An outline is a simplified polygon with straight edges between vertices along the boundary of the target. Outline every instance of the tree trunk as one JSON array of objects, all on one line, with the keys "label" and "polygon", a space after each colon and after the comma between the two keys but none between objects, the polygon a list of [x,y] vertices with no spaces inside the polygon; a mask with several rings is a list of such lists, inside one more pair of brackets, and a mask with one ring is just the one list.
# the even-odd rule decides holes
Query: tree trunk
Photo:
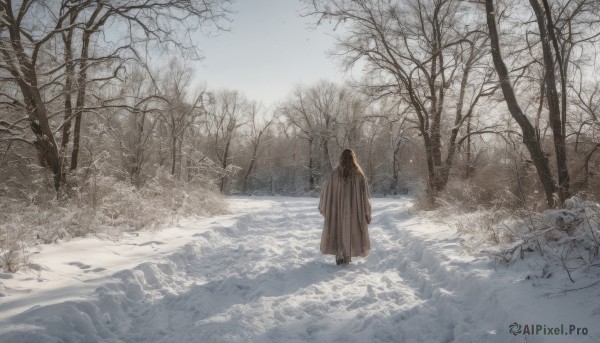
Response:
[{"label": "tree trunk", "polygon": [[428,178],[427,179],[427,192],[430,199],[433,199],[437,193],[436,182],[436,177],[434,161],[433,155],[431,151],[432,150],[430,140],[428,134],[422,134],[426,153],[427,167]]},{"label": "tree trunk", "polygon": [[397,144],[394,151],[393,151],[392,172],[393,173],[392,180],[392,191],[393,195],[397,195],[398,193],[398,175],[399,171],[398,160],[398,155],[400,151],[401,145],[402,140],[400,138]]},{"label": "tree trunk", "polygon": [[534,128],[519,106],[518,102],[510,81],[507,68],[503,60],[500,50],[499,38],[495,20],[495,8],[493,0],[486,0],[486,16],[490,39],[492,56],[494,64],[500,80],[500,83],[508,109],[521,128],[523,137],[523,141],[530,154],[545,192],[547,204],[550,208],[555,206],[553,195],[556,189],[548,164],[548,162],[542,150]]},{"label": "tree trunk", "polygon": [[226,170],[227,166],[228,154],[229,151],[232,133],[228,130],[223,156],[222,163],[223,175],[221,179],[220,187],[220,191],[222,195],[223,194],[225,190],[225,185],[227,178]]},{"label": "tree trunk", "polygon": [[174,126],[172,126],[171,148],[171,175],[175,176],[176,166],[177,143],[176,137],[174,132]]},{"label": "tree trunk", "polygon": [[178,157],[178,167],[176,171],[177,172],[176,176],[177,180],[181,179],[182,172],[183,154],[182,155],[183,143],[184,134],[183,131],[180,138],[178,141],[177,153]]},{"label": "tree trunk", "polygon": [[11,24],[6,27],[10,36],[9,42],[10,48],[2,42],[0,52],[3,56],[5,61],[13,61],[13,57],[9,54],[8,50],[11,49],[16,56],[18,64],[10,62],[7,69],[15,79],[22,93],[28,113],[28,119],[31,129],[35,136],[33,143],[36,148],[40,165],[49,169],[53,172],[54,184],[58,197],[61,185],[65,182],[65,176],[63,172],[63,166],[58,147],[52,130],[49,123],[47,109],[40,93],[36,71],[35,60],[28,57],[21,42],[21,31],[19,30],[17,22],[13,15],[11,4],[7,3],[8,7],[4,14],[5,19]]},{"label": "tree trunk", "polygon": [[331,172],[332,168],[331,159],[330,159],[328,143],[327,137],[323,137],[321,140],[322,152],[322,157],[321,159],[323,164],[323,168],[322,169],[323,175],[327,175]]},{"label": "tree trunk", "polygon": [[549,40],[547,27],[545,20],[544,11],[537,0],[529,0],[530,4],[534,11],[538,25],[543,53],[545,71],[546,93],[549,110],[549,121],[553,134],[558,173],[558,190],[559,198],[561,205],[570,195],[570,179],[567,166],[565,137],[563,128],[565,124],[561,119],[561,111],[559,103],[559,95],[556,87],[555,64]]},{"label": "tree trunk", "polygon": [[73,148],[71,156],[71,163],[70,170],[74,170],[77,169],[78,163],[78,155],[80,147],[80,136],[82,115],[85,102],[87,82],[87,74],[89,51],[89,45],[91,32],[84,30],[82,41],[83,41],[81,53],[81,58],[79,67],[78,88],[76,103],[75,115],[74,116],[75,122],[73,134]]},{"label": "tree trunk", "polygon": [[258,144],[254,144],[253,151],[250,163],[246,173],[245,173],[242,186],[242,193],[246,194],[248,179],[252,171],[254,165],[257,152],[258,148]]},{"label": "tree trunk", "polygon": [[466,158],[465,179],[470,179],[472,176],[474,172],[474,166],[472,161],[471,150],[471,117],[469,117],[467,122],[466,133],[467,137],[466,142],[465,154]]},{"label": "tree trunk", "polygon": [[31,114],[29,118],[31,128],[36,137],[33,143],[37,150],[39,160],[41,165],[48,168],[52,171],[54,180],[54,185],[58,197],[61,185],[66,181],[58,148],[48,121],[46,109],[43,103],[36,87],[31,87],[24,85],[25,89],[21,88],[25,97],[31,97],[28,101],[28,110]]},{"label": "tree trunk", "polygon": [[[70,136],[72,116],[73,114],[72,98],[74,70],[73,56],[72,49],[73,29],[71,29],[63,36],[65,47],[65,72],[64,101],[64,118],[65,122],[62,129],[61,152],[63,159],[66,157],[66,151]],[[72,13],[70,23],[73,24],[76,16],[75,12]]]},{"label": "tree trunk", "polygon": [[[143,157],[143,150],[144,130],[146,115],[146,111],[138,111],[137,108],[133,115],[135,116],[137,133],[138,135],[137,143],[135,149],[134,162],[133,160],[130,177],[130,181],[134,186],[139,187],[141,186],[140,180],[140,176]],[[141,117],[138,123],[137,114],[141,112]]]},{"label": "tree trunk", "polygon": [[308,142],[309,148],[309,159],[308,163],[309,179],[309,190],[311,191],[315,189],[315,180],[313,170],[314,166],[313,165],[313,158],[312,145],[313,140],[309,138]]}]

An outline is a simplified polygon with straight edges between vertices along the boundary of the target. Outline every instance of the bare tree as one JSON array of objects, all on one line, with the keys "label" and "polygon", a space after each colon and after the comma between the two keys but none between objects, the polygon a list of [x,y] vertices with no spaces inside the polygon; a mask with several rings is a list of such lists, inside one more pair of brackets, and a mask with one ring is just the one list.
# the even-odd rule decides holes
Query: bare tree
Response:
[{"label": "bare tree", "polygon": [[[595,60],[595,45],[600,37],[600,17],[598,13],[600,6],[597,1],[589,0],[567,1],[528,0],[529,7],[523,7],[519,16],[512,15],[517,21],[510,22],[513,28],[520,27],[519,35],[514,37],[513,44],[522,46],[521,50],[529,54],[530,61],[522,63],[520,75],[513,77],[514,82],[524,75],[539,84],[539,92],[535,92],[534,100],[538,101],[534,128],[537,142],[526,143],[533,140],[528,132],[527,125],[515,117],[522,129],[524,136],[524,141],[531,153],[550,205],[550,192],[557,192],[560,205],[571,195],[571,180],[568,162],[568,138],[572,133],[578,137],[582,129],[576,116],[577,108],[570,105],[573,101],[578,102],[577,98],[571,96],[573,90],[577,94],[577,84],[582,84],[579,80],[588,78],[580,75],[591,71],[590,62]],[[489,9],[497,9],[493,1],[486,1],[487,18],[490,37],[495,36],[496,42],[492,44],[492,54],[496,68],[502,83],[511,73],[506,67],[505,58],[511,63],[522,58],[524,54],[512,55],[510,51],[506,56],[502,56],[499,51],[501,44],[497,26],[501,24],[506,12],[500,9],[495,15],[495,19],[490,17]],[[541,149],[535,148],[536,144],[541,146],[545,135],[544,122],[540,120],[542,114],[547,110],[548,116],[548,128],[552,133],[557,172],[557,183],[545,170]],[[514,89],[510,90],[503,85],[503,90],[507,103],[515,101],[517,96],[507,95],[507,92],[517,93]],[[521,110],[520,106],[508,105],[512,115]],[[512,53],[519,50],[511,46]],[[570,127],[575,132],[567,132]],[[511,34],[508,29],[504,34]],[[495,4],[503,4],[499,0]],[[531,15],[532,19],[526,16]]]},{"label": "bare tree", "polygon": [[177,59],[173,58],[168,65],[162,76],[162,86],[160,90],[162,98],[166,101],[166,105],[164,109],[161,113],[164,125],[168,127],[169,135],[169,142],[171,159],[171,174],[179,178],[181,170],[176,173],[178,163],[181,163],[181,150],[184,143],[185,135],[190,125],[199,119],[204,113],[203,103],[205,95],[205,90],[196,91],[194,95],[190,91],[193,74],[193,70],[185,66]]},{"label": "bare tree", "polygon": [[252,172],[259,154],[259,147],[265,144],[265,137],[274,119],[271,115],[270,119],[262,116],[262,112],[259,104],[253,101],[250,105],[250,113],[248,135],[250,145],[252,150],[249,164],[243,177],[242,186],[242,192],[246,193],[248,184],[248,180]]},{"label": "bare tree", "polygon": [[330,144],[334,141],[336,133],[335,129],[341,116],[352,106],[354,100],[351,93],[348,89],[326,81],[321,81],[310,87],[306,88],[298,85],[293,91],[288,100],[284,102],[279,110],[285,119],[299,130],[302,138],[306,140],[308,148],[308,163],[307,167],[309,174],[309,190],[314,190],[319,178],[331,171],[332,167],[331,149]]},{"label": "bare tree", "polygon": [[386,142],[385,147],[386,155],[390,169],[390,173],[388,177],[390,179],[389,190],[392,194],[397,195],[398,193],[400,162],[400,156],[409,139],[407,136],[411,130],[408,129],[408,125],[406,113],[410,108],[403,102],[392,102],[388,100],[384,99],[380,102],[379,109],[373,114],[368,116],[367,120],[372,121],[372,125],[381,127],[379,135],[385,138]]},{"label": "bare tree", "polygon": [[491,52],[494,64],[500,80],[500,85],[503,92],[506,103],[512,116],[520,126],[522,133],[523,141],[530,154],[545,192],[546,196],[546,200],[549,207],[554,207],[555,204],[553,195],[556,190],[555,184],[550,170],[548,162],[541,147],[538,136],[533,126],[520,107],[510,80],[509,72],[504,62],[500,48],[500,44],[496,21],[496,13],[494,4],[494,0],[486,0],[486,16],[491,47]]},{"label": "bare tree", "polygon": [[210,100],[206,106],[207,116],[207,134],[212,142],[211,148],[221,167],[220,190],[223,194],[226,190],[226,182],[228,178],[228,174],[231,170],[232,165],[230,164],[232,143],[239,129],[244,125],[248,111],[246,99],[237,91],[223,90],[217,92],[208,94]]},{"label": "bare tree", "polygon": [[[488,69],[484,63],[479,63],[485,54],[483,48],[486,39],[475,21],[472,28],[462,18],[466,12],[461,1],[449,0],[436,1],[420,0],[387,1],[381,0],[310,0],[308,15],[318,16],[319,22],[330,19],[349,26],[349,34],[338,39],[336,55],[342,56],[344,65],[349,69],[361,61],[366,63],[367,75],[363,83],[369,94],[376,98],[391,96],[403,100],[411,108],[409,121],[420,131],[427,157],[428,192],[432,197],[445,187],[454,158],[458,133],[481,97],[492,94],[494,88],[485,77],[472,78],[474,68]],[[452,105],[452,99],[456,99],[454,124],[448,138],[446,158],[442,158],[445,117]],[[469,104],[470,111],[464,112],[465,95],[468,89],[475,94]]]},{"label": "bare tree", "polygon": [[[105,123],[108,131],[112,132],[118,143],[123,155],[124,167],[132,184],[138,187],[142,185],[142,172],[150,157],[151,146],[156,136],[156,127],[159,122],[159,112],[165,101],[159,95],[153,78],[144,68],[134,68],[130,75],[126,79],[127,81],[122,84],[120,92],[122,97],[120,101],[124,106],[118,107],[114,104],[108,109],[111,117],[105,117]],[[127,120],[122,120],[123,116]]]},{"label": "bare tree", "polygon": [[[590,169],[590,163],[593,157],[600,147],[600,140],[597,133],[600,129],[600,85],[597,81],[593,80],[589,82],[580,81],[578,85],[573,87],[577,98],[573,102],[576,107],[576,111],[580,113],[580,118],[577,126],[574,131],[575,139],[574,152],[583,154],[583,164],[580,169],[582,176],[581,180],[577,181],[578,188],[584,188],[589,186],[589,180],[592,173]],[[584,148],[589,145],[589,148]]]},{"label": "bare tree", "polygon": [[[558,186],[557,188],[561,205],[570,195],[570,179],[567,164],[565,134],[566,120],[566,82],[563,65],[563,59],[554,30],[555,30],[554,23],[547,0],[543,0],[544,9],[538,0],[528,0],[535,14],[540,36],[540,41],[543,52],[543,62],[545,69],[545,90],[549,111],[549,120],[554,139],[554,147],[556,158],[558,173]],[[556,75],[557,69],[559,70],[563,96],[563,110],[561,114],[559,95],[557,89],[557,84]],[[554,45],[554,49],[550,46]]]},{"label": "bare tree", "polygon": [[[102,84],[118,76],[126,60],[136,60],[144,64],[147,49],[155,47],[165,50],[177,49],[189,57],[198,57],[197,48],[186,33],[210,25],[218,28],[227,11],[228,0],[211,0],[193,3],[188,0],[146,1],[142,3],[115,1],[78,1],[62,0],[58,1],[4,0],[0,2],[0,66],[2,81],[15,85],[16,92],[4,92],[0,94],[6,103],[12,103],[12,107],[21,111],[28,122],[34,136],[33,145],[37,148],[39,163],[51,170],[54,176],[54,187],[58,191],[66,179],[65,160],[72,122],[73,137],[70,170],[77,169],[82,115],[87,110],[86,103],[89,97],[87,92],[91,84]],[[63,106],[58,111],[52,104],[62,97]],[[109,31],[122,34],[114,40],[106,40],[113,35],[105,34]],[[64,49],[62,60],[55,52]],[[58,133],[63,135],[58,145]],[[60,112],[63,120],[57,120]]]}]

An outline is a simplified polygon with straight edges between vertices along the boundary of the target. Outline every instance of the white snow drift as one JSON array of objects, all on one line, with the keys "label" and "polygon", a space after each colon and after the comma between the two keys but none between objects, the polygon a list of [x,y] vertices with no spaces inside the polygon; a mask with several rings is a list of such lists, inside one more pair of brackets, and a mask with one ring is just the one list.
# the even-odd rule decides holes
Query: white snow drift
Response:
[{"label": "white snow drift", "polygon": [[[600,342],[598,290],[594,288],[552,296],[566,285],[565,277],[558,274],[548,279],[535,276],[537,260],[518,262],[510,268],[495,265],[485,256],[476,257],[460,254],[460,239],[449,228],[411,214],[411,199],[375,199],[373,221],[370,226],[373,254],[347,267],[335,266],[334,256],[324,256],[318,251],[322,220],[316,208],[318,199],[296,198],[252,198],[230,198],[233,214],[191,222],[157,232],[145,232],[128,236],[117,242],[88,238],[42,248],[32,258],[37,270],[10,275],[0,274],[5,287],[0,298],[0,342],[487,342],[582,342]],[[566,336],[510,334],[509,327],[513,322],[520,325],[575,326],[587,329],[587,334]]]}]

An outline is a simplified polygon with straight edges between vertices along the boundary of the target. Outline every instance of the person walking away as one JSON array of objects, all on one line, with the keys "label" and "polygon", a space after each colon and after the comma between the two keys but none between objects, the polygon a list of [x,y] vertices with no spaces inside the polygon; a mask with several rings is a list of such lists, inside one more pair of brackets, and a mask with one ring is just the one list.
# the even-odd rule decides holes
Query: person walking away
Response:
[{"label": "person walking away", "polygon": [[336,264],[349,264],[352,257],[365,257],[369,255],[371,250],[368,225],[371,221],[371,208],[370,195],[366,179],[354,152],[350,149],[344,149],[340,156],[339,163],[329,175],[321,191],[319,206],[319,212],[325,217],[320,246],[320,251],[324,254],[336,256]]}]

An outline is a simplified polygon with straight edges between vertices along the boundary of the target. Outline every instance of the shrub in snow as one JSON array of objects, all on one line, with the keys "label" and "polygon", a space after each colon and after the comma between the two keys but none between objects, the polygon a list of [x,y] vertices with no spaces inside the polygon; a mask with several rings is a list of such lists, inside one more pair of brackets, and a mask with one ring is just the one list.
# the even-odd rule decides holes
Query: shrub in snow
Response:
[{"label": "shrub in snow", "polygon": [[[57,241],[90,234],[97,234],[115,236],[121,232],[146,228],[154,228],[163,223],[175,222],[181,217],[214,215],[225,211],[225,202],[211,184],[211,180],[199,178],[188,181],[177,180],[165,168],[157,168],[153,177],[142,187],[136,188],[128,182],[117,178],[101,168],[80,170],[72,176],[68,196],[56,201],[50,182],[43,172],[33,183],[37,186],[24,187],[19,190],[11,189],[11,196],[0,196],[0,262],[5,270],[13,272],[27,264],[27,248],[33,244],[53,243]],[[40,187],[35,183],[46,184],[48,187]]]},{"label": "shrub in snow", "polygon": [[547,259],[551,264],[563,266],[568,273],[574,269],[593,264],[599,259],[600,235],[600,207],[598,203],[583,201],[575,197],[566,201],[564,209],[550,210],[540,213],[529,213],[514,221],[509,225],[505,225],[506,229],[511,231],[518,238],[516,242],[500,251],[499,257],[506,262],[511,262],[518,257],[522,257],[528,252],[536,251]]},{"label": "shrub in snow", "polygon": [[26,241],[27,232],[23,226],[12,223],[6,223],[1,226],[7,228],[0,231],[0,263],[4,272],[16,272],[28,263],[28,257]]},{"label": "shrub in snow", "polygon": [[482,251],[488,253],[495,259],[506,264],[511,264],[518,260],[531,256],[538,256],[546,262],[542,275],[549,276],[553,268],[562,269],[573,282],[575,278],[573,271],[584,271],[599,264],[600,258],[600,205],[592,201],[584,201],[576,197],[567,200],[564,208],[535,212],[523,209],[506,207],[505,202],[510,196],[500,192],[496,203],[484,201],[478,205],[475,201],[467,199],[475,190],[471,187],[465,187],[462,198],[458,199],[449,195],[459,193],[451,190],[438,199],[439,208],[429,216],[443,219],[446,224],[455,229],[463,237],[462,246],[471,253]]}]

